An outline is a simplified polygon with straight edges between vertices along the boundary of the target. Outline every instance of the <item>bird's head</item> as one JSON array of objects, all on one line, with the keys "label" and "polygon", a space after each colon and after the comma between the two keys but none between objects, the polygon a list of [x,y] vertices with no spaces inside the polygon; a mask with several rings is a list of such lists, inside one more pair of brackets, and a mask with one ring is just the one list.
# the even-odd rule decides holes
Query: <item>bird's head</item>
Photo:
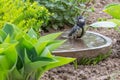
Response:
[{"label": "bird's head", "polygon": [[83,27],[85,24],[85,18],[82,16],[78,16],[77,19],[77,25],[81,27]]}]

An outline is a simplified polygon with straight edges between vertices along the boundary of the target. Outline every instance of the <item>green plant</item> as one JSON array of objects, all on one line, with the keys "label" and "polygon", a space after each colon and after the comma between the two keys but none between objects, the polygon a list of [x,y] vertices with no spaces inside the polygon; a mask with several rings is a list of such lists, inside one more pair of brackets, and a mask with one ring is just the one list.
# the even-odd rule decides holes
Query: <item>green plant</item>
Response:
[{"label": "green plant", "polygon": [[32,28],[28,31],[28,33],[23,32],[23,31],[14,25],[10,24],[11,23],[6,23],[2,29],[0,29],[0,76],[1,80],[39,80],[42,74],[46,71],[52,68],[63,65],[75,60],[74,58],[68,58],[56,56],[52,55],[51,52],[58,47],[63,43],[64,43],[64,41],[58,40],[54,40],[62,33],[57,33],[51,34],[44,36],[40,37],[38,40],[37,35],[35,32]]},{"label": "green plant", "polygon": [[93,58],[83,58],[78,60],[78,64],[87,65],[91,65],[91,64],[95,65],[104,59],[106,59],[109,55],[110,57],[111,51],[111,49],[109,52],[104,54],[105,53],[102,53],[99,55]]},{"label": "green plant", "polygon": [[120,32],[119,28],[120,24],[120,14],[119,16],[120,12],[120,4],[110,4],[106,6],[105,7],[103,11],[107,13],[108,14],[113,17],[113,19],[109,19],[103,22],[104,21],[98,22],[91,24],[91,26],[96,27],[106,27],[113,28],[118,31]]},{"label": "green plant", "polygon": [[50,14],[51,15],[48,11],[44,6],[40,6],[37,2],[30,3],[30,1],[28,0],[26,0],[26,2],[21,1],[23,0],[0,0],[0,28],[2,28],[5,23],[8,22],[12,23],[16,25],[21,29],[25,31],[28,31],[31,27],[36,31],[38,32],[40,27],[44,24],[46,24],[49,19]]},{"label": "green plant", "polygon": [[52,13],[54,14],[52,15],[50,20],[48,24],[48,27],[45,26],[47,25],[43,26],[43,28],[47,28],[51,27],[55,29],[57,29],[63,27],[65,25],[72,25],[72,27],[75,23],[76,17],[80,15],[82,15],[87,16],[83,13],[88,12],[90,12],[94,9],[89,7],[88,6],[91,1],[94,1],[92,0],[35,0],[33,1],[37,1],[41,4],[39,5],[43,5]]}]

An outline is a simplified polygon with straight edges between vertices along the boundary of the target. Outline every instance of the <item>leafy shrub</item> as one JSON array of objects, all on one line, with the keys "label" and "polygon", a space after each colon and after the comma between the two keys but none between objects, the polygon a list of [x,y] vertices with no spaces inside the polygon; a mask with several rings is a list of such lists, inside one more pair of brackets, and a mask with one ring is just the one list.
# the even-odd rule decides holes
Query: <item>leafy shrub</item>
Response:
[{"label": "leafy shrub", "polygon": [[30,1],[28,0],[25,2],[24,2],[21,0],[0,0],[0,28],[3,27],[4,23],[9,22],[10,22],[16,25],[23,30],[26,31],[32,27],[34,30],[38,31],[41,25],[42,26],[44,24],[46,24],[49,19],[50,14],[47,9],[43,6],[39,6],[37,2],[30,3]]},{"label": "leafy shrub", "polygon": [[104,21],[98,22],[91,24],[91,26],[96,27],[106,27],[113,28],[118,31],[120,32],[119,25],[120,27],[120,14],[119,16],[120,12],[120,4],[110,4],[106,6],[105,7],[103,11],[107,13],[108,14],[114,18],[112,19],[107,19],[109,20],[102,22]]},{"label": "leafy shrub", "polygon": [[52,55],[51,52],[62,44],[65,41],[58,40],[54,40],[62,33],[57,33],[51,34],[44,36],[40,37],[38,40],[37,35],[35,32],[32,28],[29,30],[27,34],[14,25],[8,23],[1,29],[0,30],[0,76],[1,80],[39,80],[40,76],[46,71],[52,68],[66,64],[76,59],[72,58],[67,58],[63,57],[55,56]]},{"label": "leafy shrub", "polygon": [[[90,8],[88,9],[85,4],[89,2],[89,1],[93,1],[91,0],[35,0],[33,1],[37,1],[41,4],[39,5],[44,5],[52,14],[53,12],[53,16],[52,16],[50,21],[49,22],[48,26],[53,27],[55,29],[59,28],[57,27],[62,27],[66,24],[67,25],[74,25],[75,21],[75,19],[78,15],[82,15],[80,14],[84,11],[88,12],[86,11],[90,11]],[[44,26],[43,27],[44,29]]]}]

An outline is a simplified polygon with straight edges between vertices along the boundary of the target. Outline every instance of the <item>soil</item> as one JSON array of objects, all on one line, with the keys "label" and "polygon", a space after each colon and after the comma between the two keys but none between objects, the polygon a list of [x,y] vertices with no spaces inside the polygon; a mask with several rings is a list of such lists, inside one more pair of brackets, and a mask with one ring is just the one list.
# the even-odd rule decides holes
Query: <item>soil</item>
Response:
[{"label": "soil", "polygon": [[[113,40],[112,53],[110,56],[110,57],[107,58],[95,65],[78,65],[78,68],[76,69],[73,68],[75,67],[71,64],[68,64],[61,67],[55,68],[51,70],[50,70],[43,75],[41,79],[42,80],[120,80],[120,33],[119,33],[113,29],[97,28],[98,29],[89,28],[90,31],[94,31],[102,34],[106,36],[111,38]],[[88,22],[88,23],[92,23],[96,21],[100,18],[112,18],[103,12],[102,11],[102,10],[106,4],[113,3],[120,3],[120,0],[94,0],[96,1],[95,8],[95,12],[89,15]]]}]

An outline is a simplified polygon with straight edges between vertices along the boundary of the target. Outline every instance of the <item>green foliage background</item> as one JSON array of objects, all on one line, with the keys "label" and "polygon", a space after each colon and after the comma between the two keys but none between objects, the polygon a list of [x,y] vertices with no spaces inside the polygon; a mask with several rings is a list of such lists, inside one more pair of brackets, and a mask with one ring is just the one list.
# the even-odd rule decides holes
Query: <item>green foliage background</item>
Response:
[{"label": "green foliage background", "polygon": [[41,6],[36,2],[30,3],[30,1],[28,0],[26,0],[24,3],[23,0],[0,0],[0,28],[2,28],[5,23],[8,22],[12,23],[16,25],[23,30],[26,31],[32,27],[34,30],[38,31],[39,29],[42,25],[47,23],[49,19],[50,14],[47,9],[43,6]]},{"label": "green foliage background", "polygon": [[[52,13],[54,14],[52,15],[50,20],[47,26],[48,27],[54,27],[52,28],[56,29],[60,27],[63,27],[64,25],[68,25],[72,26],[71,25],[73,26],[75,23],[76,17],[80,15],[82,15],[80,14],[84,11],[89,12],[93,11],[89,8],[86,8],[85,10],[86,5],[85,4],[90,1],[93,1],[91,0],[31,0],[34,1],[38,1],[40,5],[43,5]],[[42,26],[46,28],[46,24],[45,26]],[[85,14],[84,16],[86,16]]]}]

